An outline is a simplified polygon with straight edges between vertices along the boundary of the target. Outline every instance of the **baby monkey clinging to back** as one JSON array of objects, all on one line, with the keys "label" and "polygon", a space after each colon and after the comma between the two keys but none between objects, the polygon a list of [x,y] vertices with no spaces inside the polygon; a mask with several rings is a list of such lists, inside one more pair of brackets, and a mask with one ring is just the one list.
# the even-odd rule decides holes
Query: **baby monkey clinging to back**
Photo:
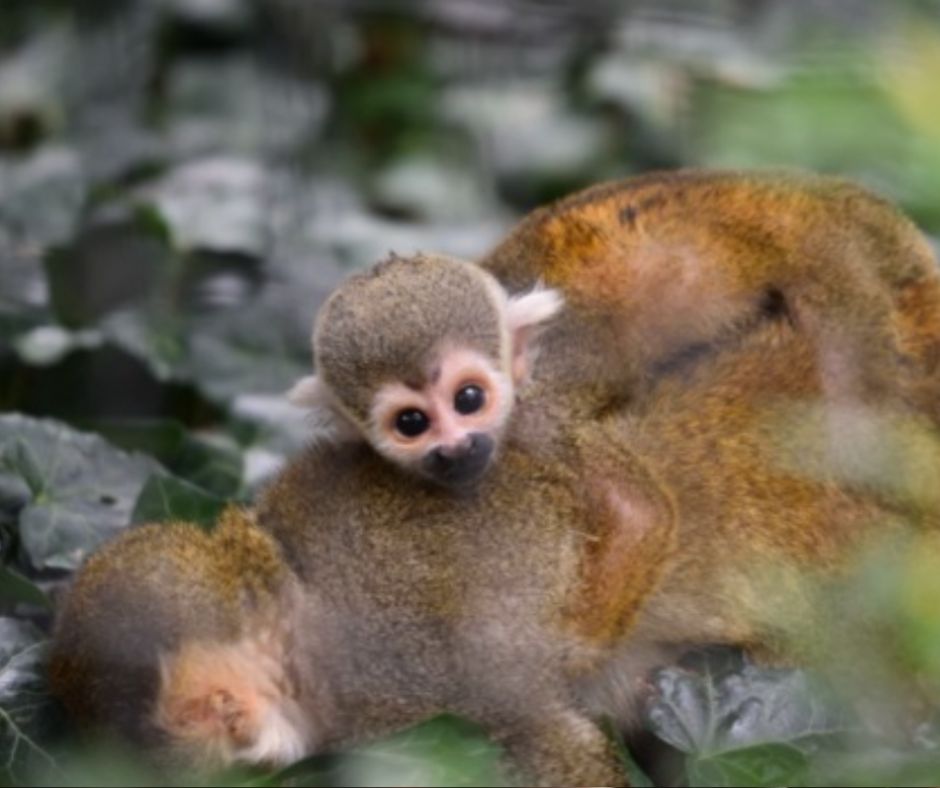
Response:
[{"label": "baby monkey clinging to back", "polygon": [[475,483],[491,464],[512,410],[516,387],[527,379],[534,354],[533,338],[540,324],[557,314],[563,303],[557,291],[538,288],[511,298],[493,276],[476,265],[443,256],[426,255],[404,258],[393,256],[364,272],[350,277],[322,306],[314,326],[313,347],[318,374],[302,379],[288,394],[295,404],[312,407],[322,433],[339,442],[364,438],[383,456],[403,468],[446,487],[457,488]]}]

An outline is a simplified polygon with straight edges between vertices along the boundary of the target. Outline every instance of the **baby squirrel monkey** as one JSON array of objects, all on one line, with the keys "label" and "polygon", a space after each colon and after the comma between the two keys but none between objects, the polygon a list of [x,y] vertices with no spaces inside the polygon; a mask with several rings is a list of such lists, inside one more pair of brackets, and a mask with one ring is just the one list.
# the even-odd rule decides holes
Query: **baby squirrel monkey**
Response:
[{"label": "baby squirrel monkey", "polygon": [[[477,483],[498,453],[520,385],[532,377],[561,418],[602,413],[642,399],[659,378],[769,318],[785,316],[813,343],[829,397],[844,402],[882,400],[899,392],[895,379],[940,353],[932,330],[940,320],[928,307],[939,294],[932,253],[917,229],[889,204],[842,180],[792,172],[745,174],[691,171],[646,176],[590,189],[532,214],[479,266],[442,256],[393,257],[346,281],[319,311],[312,340],[318,375],[303,379],[289,394],[294,403],[313,407],[323,432],[339,439],[363,438],[396,465],[452,489]],[[543,351],[535,367],[536,334]]]},{"label": "baby squirrel monkey", "polygon": [[492,463],[511,414],[517,389],[529,376],[535,350],[534,338],[540,326],[559,312],[563,301],[557,292],[539,288],[511,298],[490,274],[470,263],[438,255],[418,255],[408,259],[394,256],[350,278],[335,291],[319,311],[312,339],[318,374],[302,379],[288,394],[293,403],[313,408],[321,432],[339,442],[363,438],[392,463],[445,487],[460,488],[476,483]]}]

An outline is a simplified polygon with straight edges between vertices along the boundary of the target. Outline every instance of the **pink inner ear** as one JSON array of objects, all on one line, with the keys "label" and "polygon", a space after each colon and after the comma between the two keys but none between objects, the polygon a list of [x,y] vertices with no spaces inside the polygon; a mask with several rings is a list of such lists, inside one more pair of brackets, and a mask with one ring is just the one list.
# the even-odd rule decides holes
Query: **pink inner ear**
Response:
[{"label": "pink inner ear", "polygon": [[531,370],[531,355],[529,346],[531,338],[533,332],[527,327],[514,330],[512,337],[512,349],[511,372],[514,385],[524,384],[529,378]]},{"label": "pink inner ear", "polygon": [[649,502],[612,484],[606,483],[602,486],[605,491],[605,502],[619,524],[618,533],[623,544],[635,543],[642,539],[656,522],[656,512],[650,508]]},{"label": "pink inner ear", "polygon": [[512,356],[511,372],[515,384],[523,383],[529,379],[534,352],[533,340],[537,332],[537,327],[557,315],[564,303],[561,294],[556,290],[537,287],[529,293],[510,298],[507,308],[507,322],[511,336]]}]

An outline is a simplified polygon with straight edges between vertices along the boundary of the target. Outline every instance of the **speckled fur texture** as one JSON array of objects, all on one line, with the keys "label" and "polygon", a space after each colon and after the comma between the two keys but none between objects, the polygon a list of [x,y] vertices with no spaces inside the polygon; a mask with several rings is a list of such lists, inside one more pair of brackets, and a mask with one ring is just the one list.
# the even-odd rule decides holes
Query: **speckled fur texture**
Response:
[{"label": "speckled fur texture", "polygon": [[[786,660],[808,655],[788,651],[787,628],[838,626],[814,608],[801,578],[838,575],[862,549],[896,532],[928,543],[937,539],[936,513],[918,514],[901,501],[840,479],[823,431],[810,419],[808,444],[777,428],[779,407],[817,404],[821,389],[812,350],[785,322],[762,327],[682,379],[666,381],[647,409],[579,429],[558,431],[548,443],[511,439],[502,462],[474,493],[462,498],[410,481],[361,445],[330,452],[316,448],[296,459],[264,496],[254,523],[245,519],[236,531],[245,547],[224,550],[238,555],[274,544],[281,557],[269,572],[204,577],[222,544],[190,527],[148,528],[111,545],[80,574],[58,636],[59,693],[79,700],[93,693],[103,719],[152,717],[149,696],[120,693],[138,665],[120,662],[130,643],[149,649],[155,616],[186,622],[206,618],[197,635],[235,644],[257,620],[249,613],[218,626],[225,598],[238,599],[252,612],[265,594],[217,590],[258,587],[254,578],[289,578],[298,595],[284,595],[269,615],[295,635],[284,668],[317,747],[334,748],[369,739],[446,710],[479,721],[506,746],[521,780],[545,784],[615,784],[624,780],[609,745],[594,722],[601,714],[630,725],[649,670],[691,643],[727,643]],[[158,577],[140,585],[155,558],[178,567],[167,590]],[[140,607],[102,596],[104,588],[150,602]],[[158,682],[160,667],[148,659],[151,683]],[[78,654],[83,655],[83,673],[71,670]],[[84,619],[84,609],[105,612]]]},{"label": "speckled fur texture", "polygon": [[[586,301],[608,293],[624,301],[596,323],[611,331],[620,307],[629,326],[630,289],[604,280],[617,255],[592,255],[601,229],[619,227],[687,239],[680,247],[734,279],[746,274],[737,252],[762,237],[782,255],[770,270],[804,265],[805,253],[858,251],[854,265],[870,272],[897,342],[890,359],[893,389],[879,400],[873,387],[860,397],[831,386],[826,341],[803,318],[801,277],[775,281],[787,304],[753,322],[730,318],[735,330],[673,364],[660,364],[628,402],[599,414],[560,394],[552,377],[537,379],[519,405],[501,459],[477,488],[459,496],[409,478],[361,444],[313,448],[293,460],[250,513],[231,510],[211,535],[187,525],[149,526],[124,535],[87,562],[61,610],[52,653],[53,686],[70,708],[94,723],[111,725],[153,747],[180,747],[180,731],[154,726],[155,710],[171,691],[166,665],[195,641],[228,649],[275,622],[284,665],[270,672],[288,713],[296,704],[310,749],[346,747],[446,710],[477,721],[506,746],[514,779],[540,785],[613,785],[627,782],[612,747],[596,723],[603,714],[625,725],[634,722],[647,671],[692,643],[731,643],[764,658],[795,660],[819,656],[788,634],[839,627],[814,605],[804,579],[838,579],[863,550],[899,533],[926,554],[938,544],[937,499],[871,485],[857,473],[857,460],[897,425],[935,441],[940,307],[935,271],[912,227],[881,201],[829,179],[681,174],[598,188],[534,215],[488,263],[521,289],[540,275],[576,300],[580,281]],[[211,719],[209,747],[246,731],[223,702],[221,717]],[[900,456],[915,475],[932,480],[937,465],[902,443]],[[854,342],[867,299],[846,293],[847,336]],[[656,341],[622,345],[646,369]],[[742,224],[718,233],[728,211],[739,211]],[[663,311],[692,308],[679,294]],[[538,369],[552,370],[550,347]],[[833,240],[825,242],[825,221],[833,222]],[[827,327],[831,303],[817,316]],[[858,359],[850,343],[848,370]]]},{"label": "speckled fur texture", "polygon": [[[695,352],[748,330],[769,313],[782,313],[811,343],[820,361],[828,366],[825,382],[828,397],[878,403],[897,394],[896,378],[909,377],[909,393],[922,384],[925,371],[935,377],[940,359],[940,282],[931,248],[913,224],[886,201],[843,179],[790,170],[747,172],[682,170],[651,174],[593,187],[531,213],[480,263],[512,292],[526,289],[538,281],[565,294],[566,310],[545,333],[537,378],[556,387],[594,389],[602,402],[640,399],[656,379]],[[917,395],[919,407],[937,410],[930,384]]]},{"label": "speckled fur texture", "polygon": [[[454,336],[467,348],[480,352],[504,368],[508,366],[508,343],[503,318],[506,298],[495,287],[479,286],[484,276],[474,264],[436,255],[418,255],[404,259],[393,255],[389,259],[348,279],[320,308],[314,332],[314,350],[318,372],[351,418],[360,425],[367,422],[374,392],[385,382],[396,380],[421,384],[427,372],[425,366],[432,350]],[[414,293],[413,283],[419,281],[423,292],[434,293],[433,300]]]}]

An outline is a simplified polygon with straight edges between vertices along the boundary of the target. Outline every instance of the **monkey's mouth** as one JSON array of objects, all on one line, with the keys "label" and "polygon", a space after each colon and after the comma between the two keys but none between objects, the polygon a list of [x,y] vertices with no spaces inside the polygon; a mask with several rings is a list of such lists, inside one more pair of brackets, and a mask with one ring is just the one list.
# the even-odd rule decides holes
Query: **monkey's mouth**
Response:
[{"label": "monkey's mouth", "polygon": [[483,475],[489,466],[495,447],[494,439],[484,433],[472,433],[466,446],[460,449],[448,451],[437,449],[429,453],[424,461],[422,469],[427,477],[437,483],[450,488],[464,488],[477,482]]}]

